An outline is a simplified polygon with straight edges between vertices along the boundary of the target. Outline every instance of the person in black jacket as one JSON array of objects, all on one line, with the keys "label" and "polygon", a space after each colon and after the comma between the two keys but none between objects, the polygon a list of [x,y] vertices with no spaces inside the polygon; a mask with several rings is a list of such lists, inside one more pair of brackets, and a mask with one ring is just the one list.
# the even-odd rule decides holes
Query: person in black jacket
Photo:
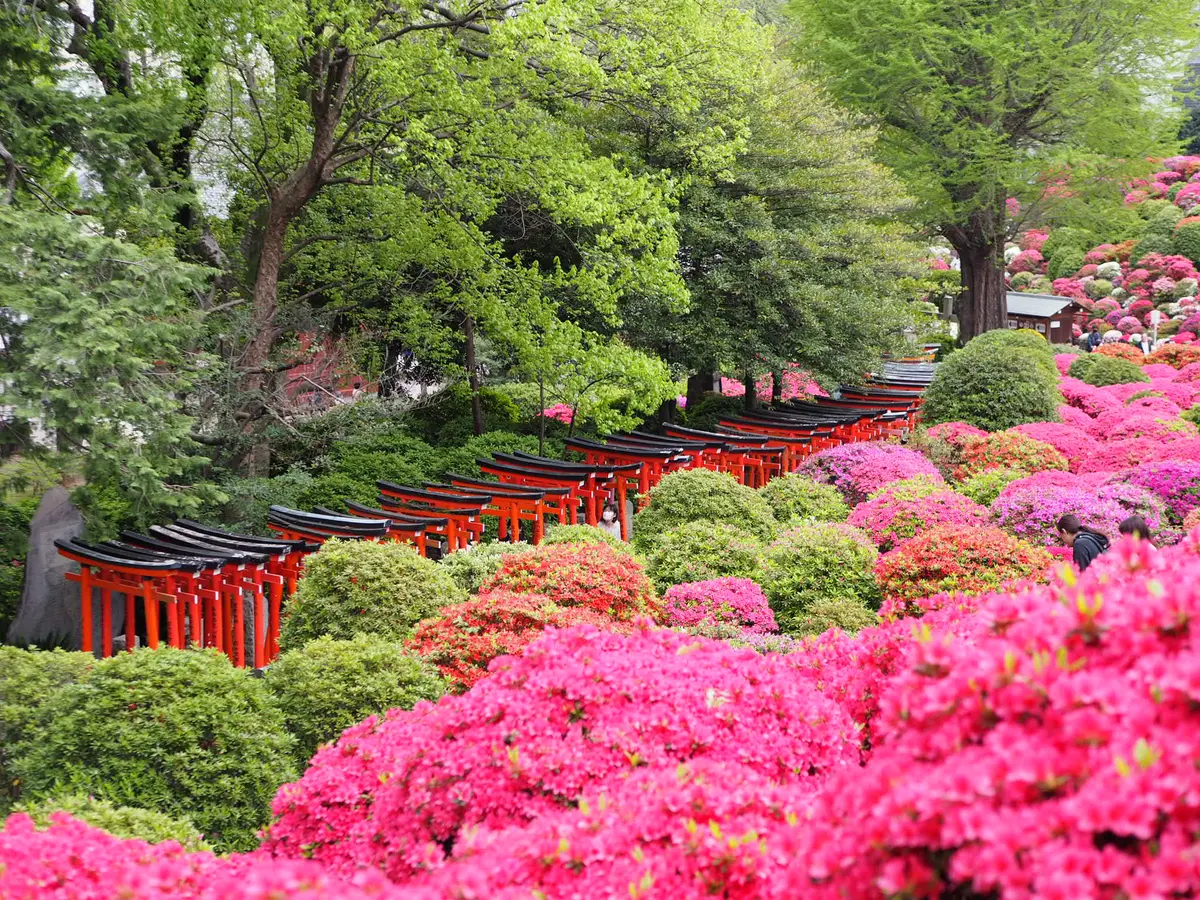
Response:
[{"label": "person in black jacket", "polygon": [[1098,326],[1093,324],[1087,338],[1087,348],[1088,352],[1094,352],[1101,344],[1103,339]]},{"label": "person in black jacket", "polygon": [[1074,561],[1081,571],[1085,570],[1097,557],[1109,548],[1109,542],[1106,536],[1099,532],[1082,524],[1077,516],[1068,514],[1061,517],[1057,523],[1057,529],[1060,537],[1064,544],[1072,548]]}]

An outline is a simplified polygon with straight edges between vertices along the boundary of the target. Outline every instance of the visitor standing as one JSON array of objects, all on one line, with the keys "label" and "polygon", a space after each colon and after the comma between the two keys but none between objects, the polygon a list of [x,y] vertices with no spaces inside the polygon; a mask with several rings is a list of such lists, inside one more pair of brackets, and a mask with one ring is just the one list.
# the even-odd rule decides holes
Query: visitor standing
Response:
[{"label": "visitor standing", "polygon": [[617,508],[616,504],[611,501],[605,504],[601,514],[601,520],[598,526],[601,530],[613,537],[620,539],[621,535],[620,523],[618,519]]},{"label": "visitor standing", "polygon": [[1092,324],[1087,340],[1087,348],[1088,352],[1093,352],[1102,343],[1103,339],[1098,325]]},{"label": "visitor standing", "polygon": [[1082,572],[1101,554],[1109,548],[1109,540],[1102,533],[1082,524],[1077,516],[1068,514],[1061,517],[1057,523],[1057,531],[1064,544],[1072,548],[1073,560]]}]

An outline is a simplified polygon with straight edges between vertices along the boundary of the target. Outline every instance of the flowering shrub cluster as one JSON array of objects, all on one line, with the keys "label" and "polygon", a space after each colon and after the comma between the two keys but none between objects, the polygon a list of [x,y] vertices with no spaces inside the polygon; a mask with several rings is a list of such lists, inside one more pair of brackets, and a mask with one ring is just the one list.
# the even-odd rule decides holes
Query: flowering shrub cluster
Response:
[{"label": "flowering shrub cluster", "polygon": [[806,460],[799,470],[805,475],[820,483],[833,484],[849,504],[854,505],[863,501],[876,490],[891,482],[922,475],[937,479],[942,478],[937,468],[918,452],[895,445],[870,442],[850,444],[823,451]]},{"label": "flowering shrub cluster", "polygon": [[1143,488],[1158,497],[1164,502],[1167,519],[1171,524],[1182,524],[1187,515],[1200,505],[1200,455],[1189,462],[1172,460],[1141,465],[1128,474],[1127,479],[1130,484]]},{"label": "flowering shrub cluster", "polygon": [[818,600],[837,597],[868,607],[878,607],[878,591],[872,571],[877,555],[875,544],[864,532],[849,525],[837,523],[822,523],[799,526],[784,533],[766,549],[761,567],[760,580],[782,629],[791,632],[793,619]]},{"label": "flowering shrub cluster", "polygon": [[1022,539],[1049,547],[1060,543],[1056,524],[1063,515],[1076,515],[1084,525],[1104,533],[1111,539],[1117,536],[1119,524],[1129,515],[1128,510],[1113,499],[1100,499],[1094,492],[1079,488],[1028,486],[1021,490],[1007,491],[994,502],[992,509],[1001,528]]},{"label": "flowering shrub cluster", "polygon": [[981,472],[993,469],[1013,469],[1031,473],[1046,470],[1065,470],[1069,467],[1066,457],[1052,446],[1017,431],[1013,430],[965,440],[962,462],[955,471],[956,480],[963,481]]},{"label": "flowering shrub cluster", "polygon": [[862,529],[869,534],[881,551],[890,550],[898,543],[928,529],[942,525],[967,527],[987,524],[990,520],[988,510],[962,494],[946,489],[913,499],[899,497],[886,488],[883,492],[856,507],[848,520],[848,524]]},{"label": "flowering shrub cluster", "polygon": [[673,627],[692,627],[704,625],[732,624],[750,632],[760,633],[777,631],[777,625],[765,595],[759,585],[746,578],[721,578],[676,585],[670,588],[664,596],[666,624]]},{"label": "flowering shrub cluster", "polygon": [[909,602],[944,592],[979,593],[995,590],[1012,581],[1043,578],[1051,563],[1049,553],[994,527],[965,528],[943,527],[925,532],[897,546],[895,550],[880,557],[875,570],[884,598],[892,604],[884,609],[900,610]]}]

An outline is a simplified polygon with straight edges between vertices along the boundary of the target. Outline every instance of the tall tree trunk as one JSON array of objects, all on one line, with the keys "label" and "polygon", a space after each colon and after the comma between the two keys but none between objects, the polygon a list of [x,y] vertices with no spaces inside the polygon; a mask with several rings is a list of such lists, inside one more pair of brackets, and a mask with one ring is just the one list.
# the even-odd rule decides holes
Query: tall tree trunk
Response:
[{"label": "tall tree trunk", "polygon": [[944,232],[959,256],[961,268],[961,282],[965,290],[955,304],[959,322],[959,338],[965,342],[989,330],[1007,327],[1007,305],[1003,263],[1006,215],[1005,205],[1001,203],[994,209],[981,208],[970,215],[966,224],[947,227]]},{"label": "tall tree trunk", "polygon": [[380,374],[378,395],[380,399],[389,399],[402,395],[401,385],[404,377],[403,353],[404,349],[403,343],[398,340],[390,339],[384,342],[383,351],[383,366]]},{"label": "tall tree trunk", "polygon": [[474,432],[476,436],[484,434],[484,419],[480,393],[480,386],[478,365],[476,359],[475,333],[473,318],[469,315],[464,318],[465,354],[471,393],[471,404]]},{"label": "tall tree trunk", "polygon": [[759,405],[756,387],[756,376],[749,368],[745,368],[743,372],[743,383],[745,387],[744,400],[744,410],[750,412],[758,409]]},{"label": "tall tree trunk", "polygon": [[696,373],[689,376],[686,390],[687,406],[690,410],[702,401],[705,394],[714,392],[716,388],[715,380],[713,374],[715,366],[711,364],[706,364]]},{"label": "tall tree trunk", "polygon": [[783,374],[782,370],[777,369],[772,372],[772,389],[771,400],[772,404],[777,405],[781,403],[783,390]]}]

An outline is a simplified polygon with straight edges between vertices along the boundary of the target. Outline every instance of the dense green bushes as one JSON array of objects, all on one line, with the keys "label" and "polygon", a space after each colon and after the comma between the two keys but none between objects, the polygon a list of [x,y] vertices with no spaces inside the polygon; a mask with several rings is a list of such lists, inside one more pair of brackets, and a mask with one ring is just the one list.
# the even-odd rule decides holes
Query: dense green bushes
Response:
[{"label": "dense green bushes", "polygon": [[774,532],[775,522],[768,502],[754,490],[738,483],[732,476],[703,469],[695,469],[667,475],[650,493],[650,505],[638,513],[634,519],[633,538],[635,546],[643,552],[648,552],[670,528],[700,520],[729,523],[763,540],[769,539]]},{"label": "dense green bushes", "polygon": [[778,523],[787,523],[796,520],[843,521],[848,517],[850,510],[837,489],[833,486],[819,483],[794,472],[772,480],[759,490],[760,495],[767,501]]},{"label": "dense green bushes", "polygon": [[547,544],[566,543],[587,543],[604,544],[616,550],[628,553],[633,553],[631,545],[612,535],[596,527],[588,525],[566,525],[557,524],[547,527],[543,542]]},{"label": "dense green bushes", "polygon": [[281,636],[281,649],[297,648],[324,635],[346,640],[360,633],[374,634],[390,640],[403,641],[417,621],[436,614],[443,605],[466,601],[466,594],[439,564],[419,556],[413,548],[402,544],[335,540],[327,542],[319,552],[308,557],[296,596],[289,605]]},{"label": "dense green bushes", "polygon": [[924,421],[931,425],[943,422],[962,421],[988,431],[999,431],[1029,422],[1057,421],[1057,407],[1063,401],[1057,389],[1057,373],[1049,344],[1034,332],[996,330],[979,336],[941,365],[925,396],[922,412]]},{"label": "dense green bushes", "polygon": [[59,797],[53,797],[32,803],[19,805],[16,810],[29,814],[39,828],[49,827],[52,813],[62,811],[81,821],[119,837],[142,840],[152,844],[170,840],[176,841],[189,851],[209,850],[210,846],[192,823],[184,818],[174,818],[157,811],[135,807],[115,805],[107,801],[83,794],[72,794]]},{"label": "dense green bushes", "polygon": [[836,598],[868,608],[878,608],[881,599],[872,570],[879,555],[871,539],[858,529],[839,523],[813,523],[790,529],[768,546],[764,555],[759,578],[781,629],[790,633],[812,625],[802,618],[818,601]]},{"label": "dense green bushes", "polygon": [[82,791],[117,805],[139,806],[190,820],[218,850],[250,850],[257,844],[256,831],[268,822],[270,802],[280,784],[293,779],[295,746],[263,682],[235,668],[218,653],[161,649],[123,654],[98,662],[81,673],[78,681],[63,685],[46,700],[15,751],[11,768],[21,780],[23,798],[34,800]]},{"label": "dense green bushes", "polygon": [[686,409],[682,417],[685,424],[690,428],[705,431],[719,431],[719,420],[724,417],[740,415],[744,408],[744,399],[739,397],[727,397],[718,393],[708,393],[693,407]]},{"label": "dense green bushes", "polygon": [[863,628],[879,624],[879,616],[859,600],[840,597],[829,597],[814,600],[793,616],[788,630],[791,634],[799,636],[812,636],[821,634],[832,628],[838,628],[848,633],[855,633]]},{"label": "dense green bushes", "polygon": [[445,692],[445,685],[436,669],[409,653],[399,644],[374,635],[360,634],[349,640],[317,639],[302,647],[285,652],[267,669],[266,682],[282,713],[285,725],[297,741],[297,758],[302,768],[322,744],[334,740],[348,727],[372,715],[380,715],[392,708],[409,709],[421,700],[434,701]]},{"label": "dense green bushes", "polygon": [[1083,356],[1072,362],[1067,374],[1094,386],[1101,387],[1117,384],[1149,382],[1151,378],[1135,363],[1127,360],[1096,353]]},{"label": "dense green bushes", "polygon": [[38,506],[39,499],[29,499],[0,505],[0,641],[6,633],[19,608],[24,580],[24,558],[28,550],[28,535],[30,522]]},{"label": "dense green bushes", "polygon": [[655,544],[647,560],[647,573],[661,593],[674,584],[728,577],[755,577],[763,543],[758,537],[734,525],[700,520],[681,525],[666,531]]},{"label": "dense green bushes", "polygon": [[532,545],[525,543],[491,542],[478,544],[467,550],[455,552],[442,559],[438,565],[454,582],[461,589],[471,594],[477,593],[484,581],[499,569],[505,557],[512,554],[530,552],[534,549]]}]

